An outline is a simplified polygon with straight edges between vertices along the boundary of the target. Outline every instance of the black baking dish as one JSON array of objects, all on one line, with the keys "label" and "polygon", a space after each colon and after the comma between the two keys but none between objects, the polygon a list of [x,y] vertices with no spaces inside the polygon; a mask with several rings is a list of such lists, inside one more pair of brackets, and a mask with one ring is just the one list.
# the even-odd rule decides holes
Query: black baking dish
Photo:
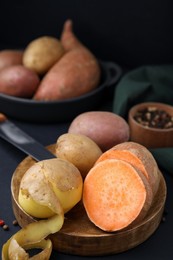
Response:
[{"label": "black baking dish", "polygon": [[119,80],[122,74],[121,67],[117,64],[113,62],[105,61],[100,61],[102,73],[101,81],[98,87],[92,91],[86,94],[79,97],[58,101],[38,101],[34,100],[15,97],[3,94],[0,94],[0,112],[11,118],[24,121],[31,122],[43,123],[56,122],[66,122],[71,120],[79,114],[88,111],[96,109],[102,102],[107,94],[112,91]]}]

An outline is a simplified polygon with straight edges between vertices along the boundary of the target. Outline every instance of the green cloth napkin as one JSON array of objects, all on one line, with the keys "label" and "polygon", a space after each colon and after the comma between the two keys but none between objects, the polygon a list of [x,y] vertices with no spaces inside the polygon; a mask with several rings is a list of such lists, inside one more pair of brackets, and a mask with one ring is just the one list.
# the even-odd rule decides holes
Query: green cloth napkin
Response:
[{"label": "green cloth napkin", "polygon": [[[162,65],[156,66],[144,66],[131,71],[125,74],[121,79],[117,85],[115,89],[114,99],[113,104],[113,112],[127,119],[129,109],[134,105],[143,102],[159,102],[168,104],[173,106],[173,65]],[[151,151],[157,162],[160,167],[164,170],[172,174],[173,174],[173,147],[169,148],[162,148],[152,149]]]}]

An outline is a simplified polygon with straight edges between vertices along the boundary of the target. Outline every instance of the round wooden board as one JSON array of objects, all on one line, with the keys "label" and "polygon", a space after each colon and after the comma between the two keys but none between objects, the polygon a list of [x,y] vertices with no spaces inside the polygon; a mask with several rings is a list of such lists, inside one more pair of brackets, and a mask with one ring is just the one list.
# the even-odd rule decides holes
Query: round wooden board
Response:
[{"label": "round wooden board", "polygon": [[[130,227],[121,231],[109,233],[101,230],[91,223],[88,218],[81,202],[65,215],[65,221],[61,230],[55,234],[50,235],[54,249],[63,253],[85,256],[98,256],[119,253],[135,247],[143,242],[153,234],[158,227],[161,221],[167,194],[166,184],[162,174],[159,172],[161,179],[158,191],[156,195],[151,208],[144,220],[139,224],[130,228]],[[35,160],[28,156],[19,164],[14,173],[11,181],[12,203],[13,210],[16,218],[20,226],[24,228],[27,224],[36,220],[22,210],[18,202],[18,196],[20,181],[25,172],[31,165],[35,163]],[[54,145],[52,145],[47,148],[53,152],[54,152]]]}]

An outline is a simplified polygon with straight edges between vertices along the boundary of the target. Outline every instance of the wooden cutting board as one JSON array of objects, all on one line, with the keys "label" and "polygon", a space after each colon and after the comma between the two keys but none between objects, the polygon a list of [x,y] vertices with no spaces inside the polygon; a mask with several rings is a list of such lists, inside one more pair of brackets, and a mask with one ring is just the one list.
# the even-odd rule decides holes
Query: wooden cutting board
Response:
[{"label": "wooden cutting board", "polygon": [[[143,242],[151,236],[156,231],[161,221],[167,194],[166,184],[163,175],[159,172],[161,175],[161,179],[158,191],[156,195],[151,208],[144,220],[139,224],[132,228],[128,228],[121,231],[109,233],[101,230],[91,223],[87,216],[81,201],[72,210],[65,215],[65,221],[61,230],[55,234],[51,235],[50,237],[52,241],[54,249],[63,253],[85,256],[98,256],[119,253],[135,247]],[[11,182],[12,204],[14,214],[20,226],[24,228],[27,224],[36,220],[22,210],[18,202],[18,196],[20,181],[26,170],[35,162],[32,158],[28,156],[20,163],[13,174]],[[54,152],[54,145],[52,145],[47,148],[53,152]]]}]

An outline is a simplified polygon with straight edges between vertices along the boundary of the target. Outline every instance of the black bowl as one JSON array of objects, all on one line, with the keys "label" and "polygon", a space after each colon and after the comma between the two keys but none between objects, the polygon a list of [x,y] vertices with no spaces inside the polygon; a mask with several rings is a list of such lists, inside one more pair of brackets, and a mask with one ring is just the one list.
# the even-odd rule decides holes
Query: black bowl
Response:
[{"label": "black bowl", "polygon": [[105,62],[101,61],[100,64],[102,72],[101,80],[100,84],[97,88],[90,92],[86,94],[79,97],[58,101],[38,101],[30,99],[20,98],[3,94],[0,94],[0,112],[11,118],[24,121],[31,122],[43,123],[56,122],[66,122],[71,120],[75,118],[79,114],[88,111],[96,109],[102,102],[105,98],[105,95],[109,94],[115,86],[122,74],[121,67],[117,64],[113,62]]}]

